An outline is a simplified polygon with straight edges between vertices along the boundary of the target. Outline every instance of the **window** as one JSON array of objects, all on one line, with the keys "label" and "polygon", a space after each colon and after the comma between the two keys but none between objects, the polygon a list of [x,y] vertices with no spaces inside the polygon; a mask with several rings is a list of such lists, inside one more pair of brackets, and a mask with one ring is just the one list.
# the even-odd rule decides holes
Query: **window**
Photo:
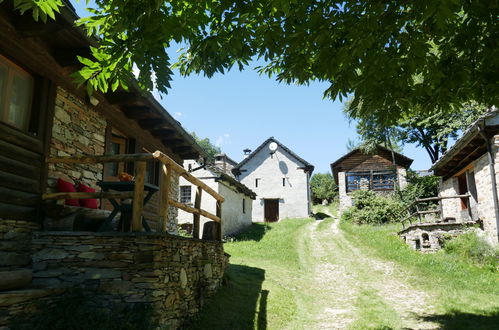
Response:
[{"label": "window", "polygon": [[390,191],[395,189],[396,175],[394,172],[390,171],[380,172],[372,171],[366,172],[350,172],[346,173],[346,180],[347,192],[358,190]]},{"label": "window", "polygon": [[259,181],[261,179],[256,178],[255,181],[255,186],[257,189]]},{"label": "window", "polygon": [[34,79],[30,74],[2,56],[0,56],[0,120],[22,130],[28,131],[29,126],[29,122],[32,104]]},{"label": "window", "polygon": [[286,178],[284,178],[283,177],[282,182],[283,188],[286,184]]},{"label": "window", "polygon": [[[113,155],[125,154],[126,152],[127,140],[124,136],[117,132],[118,131],[113,130],[110,142],[110,154]],[[106,167],[107,171],[107,177],[118,177],[120,173],[124,172],[124,163],[118,163],[112,162],[114,163],[108,163]]]},{"label": "window", "polygon": [[[146,164],[145,182],[151,184],[155,185],[159,185],[159,181],[160,163],[157,161],[148,161]],[[144,148],[142,149],[144,153],[151,153],[150,151]]]},{"label": "window", "polygon": [[191,186],[180,186],[180,202],[185,204],[190,203],[191,203]]},{"label": "window", "polygon": [[245,200],[243,197],[242,204],[242,211],[244,215],[246,213]]}]

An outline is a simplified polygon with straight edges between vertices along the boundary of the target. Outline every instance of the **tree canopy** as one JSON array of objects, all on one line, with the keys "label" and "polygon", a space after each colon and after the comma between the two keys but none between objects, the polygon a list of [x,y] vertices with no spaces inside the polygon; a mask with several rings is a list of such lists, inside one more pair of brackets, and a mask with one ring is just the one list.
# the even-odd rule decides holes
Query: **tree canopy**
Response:
[{"label": "tree canopy", "polygon": [[420,113],[416,111],[410,116],[406,115],[400,117],[390,126],[371,113],[376,112],[367,110],[359,111],[359,107],[366,106],[360,103],[347,102],[344,108],[344,113],[351,119],[357,120],[357,132],[361,139],[361,145],[365,145],[368,148],[379,144],[396,151],[397,142],[406,143],[414,143],[419,146],[424,148],[429,156],[432,163],[439,159],[442,154],[447,150],[449,140],[457,138],[460,131],[464,130],[484,113],[487,111],[487,107],[473,103],[468,103],[457,112],[446,113],[435,110],[428,113]]},{"label": "tree canopy", "polygon": [[311,178],[310,183],[310,187],[312,194],[312,199],[316,202],[320,202],[324,199],[330,201],[336,196],[336,185],[330,173],[315,173]]},{"label": "tree canopy", "polygon": [[[360,0],[260,0],[244,1],[210,0],[189,1],[181,0],[97,0],[91,17],[82,18],[78,23],[87,29],[89,35],[101,38],[100,46],[93,50],[93,58],[79,58],[85,67],[80,71],[78,81],[103,92],[126,85],[134,64],[139,69],[138,80],[143,88],[150,90],[155,87],[162,92],[167,92],[172,78],[172,66],[178,68],[182,74],[203,73],[209,77],[216,73],[224,73],[235,65],[240,69],[247,67],[252,60],[259,59],[266,63],[257,70],[286,83],[307,84],[314,80],[330,83],[323,95],[335,99],[355,94],[377,118],[389,123],[404,114],[456,109],[465,102],[473,100],[488,106],[498,103],[499,54],[497,45],[499,38],[499,6],[497,0],[386,1]],[[63,4],[61,0],[14,0],[15,7],[22,12],[31,11],[35,19],[54,18],[54,14]],[[174,43],[185,45],[177,62],[173,64],[166,50]]]},{"label": "tree canopy", "polygon": [[215,159],[215,155],[221,153],[221,148],[211,143],[210,139],[208,138],[201,139],[201,138],[197,136],[195,132],[192,132],[191,134],[200,147],[208,154],[207,162],[213,162]]}]

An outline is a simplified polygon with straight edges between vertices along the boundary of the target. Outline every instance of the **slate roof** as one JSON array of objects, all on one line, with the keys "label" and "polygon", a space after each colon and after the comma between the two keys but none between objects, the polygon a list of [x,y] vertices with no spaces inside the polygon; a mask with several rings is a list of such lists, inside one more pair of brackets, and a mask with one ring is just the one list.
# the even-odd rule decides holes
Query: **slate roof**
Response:
[{"label": "slate roof", "polygon": [[287,147],[273,137],[270,137],[266,140],[243,160],[232,169],[232,173],[236,174],[240,173],[240,169],[252,158],[262,149],[269,143],[274,142],[281,148],[291,155],[291,156],[295,158],[301,163],[302,163],[305,171],[313,172],[314,166],[299,156]]},{"label": "slate roof", "polygon": [[[450,165],[450,163],[454,162],[458,159],[464,157],[462,156],[469,153],[467,165],[477,157],[470,157],[473,152],[478,156],[484,152],[485,152],[485,142],[478,131],[481,125],[487,131],[487,120],[499,116],[499,109],[492,107],[465,130],[462,135],[453,146],[448,149],[432,166],[430,169],[434,171],[436,175],[440,175],[446,177],[453,174],[458,167],[465,164],[459,164],[455,166]],[[493,125],[488,128],[493,131],[492,133],[496,134],[499,128]],[[478,145],[483,145],[484,147],[480,149]]]},{"label": "slate roof", "polygon": [[245,185],[226,173],[224,173],[223,169],[213,164],[205,164],[205,168],[210,171],[216,176],[215,181],[221,181],[229,184],[236,188],[237,191],[244,194],[248,196],[252,199],[256,199],[256,193],[254,192]]}]

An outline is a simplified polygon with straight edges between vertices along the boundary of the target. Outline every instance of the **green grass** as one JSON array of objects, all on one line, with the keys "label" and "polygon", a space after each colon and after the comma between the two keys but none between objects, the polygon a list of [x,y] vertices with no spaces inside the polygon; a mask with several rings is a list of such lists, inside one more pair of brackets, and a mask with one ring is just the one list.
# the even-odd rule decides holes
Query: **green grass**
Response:
[{"label": "green grass", "polygon": [[397,224],[393,224],[381,226],[359,226],[341,222],[341,228],[350,240],[363,249],[366,254],[376,257],[395,262],[409,270],[414,275],[413,284],[437,295],[438,300],[434,302],[438,310],[443,311],[441,315],[431,316],[444,325],[449,324],[458,328],[469,328],[472,324],[485,329],[490,325],[499,323],[499,274],[488,269],[474,265],[455,254],[449,254],[444,251],[432,254],[423,254],[411,249],[395,234],[401,227]]},{"label": "green grass", "polygon": [[234,241],[225,244],[225,251],[231,255],[229,267],[226,272],[226,284],[219,291],[216,296],[211,299],[196,318],[186,325],[186,329],[282,329],[297,321],[297,291],[292,283],[297,283],[303,280],[303,269],[300,265],[300,255],[297,247],[301,229],[313,220],[307,219],[287,219],[274,224],[253,224],[250,229],[236,237]]},{"label": "green grass", "polygon": [[384,301],[378,292],[377,292],[371,288],[362,288],[356,302],[356,307],[358,312],[356,321],[348,327],[351,329],[396,329],[399,323],[398,318],[394,310],[388,305]]}]

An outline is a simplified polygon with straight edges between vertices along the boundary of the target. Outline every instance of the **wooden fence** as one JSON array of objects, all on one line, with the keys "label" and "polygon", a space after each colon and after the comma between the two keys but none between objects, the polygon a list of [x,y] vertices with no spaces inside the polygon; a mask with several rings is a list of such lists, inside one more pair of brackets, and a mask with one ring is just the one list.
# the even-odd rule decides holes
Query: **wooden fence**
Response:
[{"label": "wooden fence", "polygon": [[[442,200],[447,199],[453,199],[458,198],[465,199],[468,212],[471,220],[472,216],[469,197],[472,197],[468,194],[463,195],[445,196],[432,197],[426,198],[421,198],[417,199],[402,211],[402,213],[407,212],[408,214],[401,222],[404,229],[407,221],[411,226],[412,224],[411,218],[412,219],[416,217],[418,218],[418,223],[422,223],[422,217],[427,214],[439,214],[440,221],[444,220],[443,208],[442,204]],[[421,210],[419,204],[422,203],[435,202],[433,201],[438,201],[438,209]],[[415,209],[415,211],[413,212],[410,211]]]},{"label": "wooden fence", "polygon": [[[47,193],[42,195],[42,200],[79,199],[99,198],[108,199],[122,199],[133,198],[132,205],[132,218],[131,231],[136,232],[142,231],[142,222],[144,194],[144,185],[146,173],[146,163],[149,161],[159,161],[161,164],[162,175],[159,187],[160,199],[158,214],[160,221],[160,227],[161,231],[166,232],[168,228],[168,205],[172,206],[193,214],[193,238],[199,238],[200,217],[203,216],[212,220],[217,223],[214,227],[213,237],[218,240],[222,239],[221,229],[222,225],[221,220],[223,197],[199,179],[193,176],[181,166],[172,159],[160,151],[156,151],[152,153],[131,154],[117,155],[81,156],[47,157],[46,163],[63,164],[88,164],[134,162],[135,175],[133,192],[82,192],[60,193]],[[197,187],[194,207],[179,202],[170,198],[170,191],[173,171]],[[201,208],[201,198],[203,190],[216,200],[216,214],[209,213]]]}]

